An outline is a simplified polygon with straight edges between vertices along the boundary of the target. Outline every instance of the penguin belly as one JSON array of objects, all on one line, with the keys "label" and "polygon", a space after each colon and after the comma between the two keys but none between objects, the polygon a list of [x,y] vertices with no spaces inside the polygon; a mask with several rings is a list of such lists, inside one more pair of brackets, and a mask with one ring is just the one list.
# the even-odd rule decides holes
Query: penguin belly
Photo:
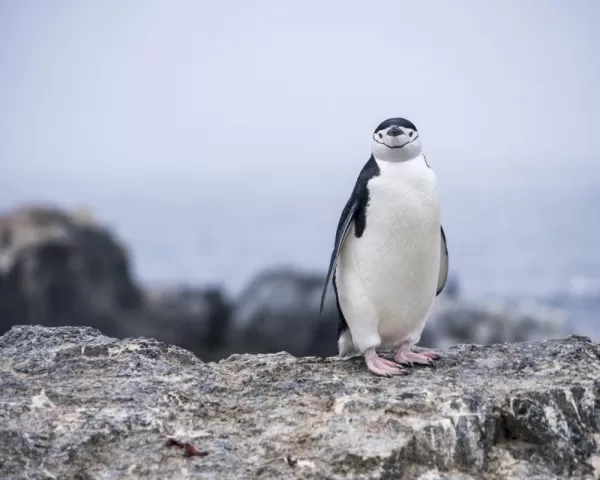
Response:
[{"label": "penguin belly", "polygon": [[369,200],[365,212],[366,224],[362,235],[357,239],[353,226],[341,253],[336,278],[339,291],[340,306],[350,330],[354,346],[361,352],[372,347],[394,347],[406,342],[418,343],[435,298],[440,266],[440,216],[435,175],[426,165],[415,161],[397,164],[384,165],[380,174],[369,181]]}]

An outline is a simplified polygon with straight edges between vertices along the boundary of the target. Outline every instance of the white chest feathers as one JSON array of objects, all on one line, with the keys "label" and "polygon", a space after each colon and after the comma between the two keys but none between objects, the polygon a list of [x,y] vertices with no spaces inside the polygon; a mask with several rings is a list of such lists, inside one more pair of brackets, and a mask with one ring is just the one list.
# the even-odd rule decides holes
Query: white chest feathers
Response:
[{"label": "white chest feathers", "polygon": [[[424,158],[420,157],[410,161],[397,163],[379,162],[380,174],[368,182],[369,200],[366,211],[366,231],[365,240],[376,243],[385,242],[377,246],[392,255],[401,254],[407,249],[414,250],[420,242],[436,243],[440,227],[440,215],[435,173],[426,164]],[[388,248],[384,246],[390,241]]]},{"label": "white chest feathers", "polygon": [[436,176],[433,170],[427,166],[423,157],[421,156],[409,161],[396,163],[377,161],[380,171],[379,175],[372,178],[368,184],[371,197],[377,203],[385,198],[391,202],[386,210],[394,211],[403,208],[406,214],[413,208],[421,210],[429,208],[437,208],[438,199],[437,194]]},{"label": "white chest feathers", "polygon": [[436,289],[439,275],[441,230],[438,198],[435,173],[426,164],[422,156],[409,161],[396,163],[378,161],[380,173],[368,181],[369,200],[365,213],[365,228],[360,238],[356,238],[354,228],[350,231],[341,253],[337,273],[340,304],[358,350],[378,345],[394,345],[406,341],[417,342],[436,296]]}]

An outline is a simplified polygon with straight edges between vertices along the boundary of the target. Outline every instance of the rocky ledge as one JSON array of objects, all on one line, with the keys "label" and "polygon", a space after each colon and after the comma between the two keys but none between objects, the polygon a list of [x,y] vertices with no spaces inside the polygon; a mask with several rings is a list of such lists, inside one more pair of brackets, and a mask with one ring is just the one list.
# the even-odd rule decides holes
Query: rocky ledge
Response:
[{"label": "rocky ledge", "polygon": [[407,368],[405,376],[384,379],[367,373],[362,359],[296,358],[289,354],[235,355],[218,362],[204,363],[188,351],[150,339],[112,339],[89,327],[63,327],[15,326],[0,338],[0,478],[15,479],[201,478],[414,479],[598,478],[600,467],[600,345],[580,336],[543,342],[455,346],[442,351],[436,368],[421,367]]}]

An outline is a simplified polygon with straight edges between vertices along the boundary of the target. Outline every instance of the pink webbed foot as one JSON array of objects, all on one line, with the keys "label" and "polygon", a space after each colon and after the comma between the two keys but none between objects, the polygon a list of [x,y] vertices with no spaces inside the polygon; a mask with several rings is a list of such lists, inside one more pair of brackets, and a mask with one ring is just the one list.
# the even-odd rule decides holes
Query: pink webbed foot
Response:
[{"label": "pink webbed foot", "polygon": [[398,364],[381,357],[376,353],[375,348],[371,348],[365,351],[364,355],[368,369],[372,373],[379,376],[387,376],[400,375],[402,372]]},{"label": "pink webbed foot", "polygon": [[439,358],[439,355],[433,352],[427,352],[415,353],[410,350],[410,346],[405,344],[400,347],[397,351],[394,357],[394,361],[398,363],[411,365],[415,363],[430,366],[435,366],[433,360]]}]

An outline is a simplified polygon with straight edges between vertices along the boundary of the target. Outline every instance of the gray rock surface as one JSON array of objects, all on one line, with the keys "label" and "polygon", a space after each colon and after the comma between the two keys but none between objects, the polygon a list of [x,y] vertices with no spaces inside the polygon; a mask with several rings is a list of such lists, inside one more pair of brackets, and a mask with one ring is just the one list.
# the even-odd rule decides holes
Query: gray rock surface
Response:
[{"label": "gray rock surface", "polygon": [[263,479],[510,479],[597,478],[600,471],[600,345],[580,337],[536,343],[456,346],[443,351],[435,369],[414,367],[397,379],[370,376],[361,358],[343,359],[293,358],[290,354],[236,355],[217,363],[203,363],[188,351],[150,339],[118,340],[105,337],[92,328],[18,326],[0,338],[0,479],[110,479],[117,478],[176,479],[195,478],[218,479],[258,478]]},{"label": "gray rock surface", "polygon": [[12,325],[38,323],[50,326],[71,325],[87,325],[95,327],[110,335],[118,335],[131,316],[141,304],[142,294],[131,278],[128,254],[123,246],[104,228],[82,213],[70,213],[49,208],[25,207],[0,216],[0,333],[7,331]]}]

